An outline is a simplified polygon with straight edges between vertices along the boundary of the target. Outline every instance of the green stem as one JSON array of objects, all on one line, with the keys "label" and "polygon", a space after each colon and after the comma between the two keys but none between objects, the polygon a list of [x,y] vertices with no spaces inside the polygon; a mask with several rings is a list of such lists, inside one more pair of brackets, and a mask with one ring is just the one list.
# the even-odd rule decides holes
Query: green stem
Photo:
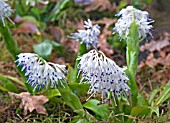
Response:
[{"label": "green stem", "polygon": [[[86,44],[82,43],[84,44],[80,44],[79,49],[77,56],[77,58],[81,56],[87,52],[86,48]],[[78,77],[78,73],[77,66],[79,63],[79,62],[77,59],[75,64],[74,71],[74,81],[75,83],[79,83],[80,78]]]},{"label": "green stem", "polygon": [[130,80],[129,83],[130,81],[130,85],[132,96],[132,105],[133,107],[136,106],[137,102],[138,89],[136,81],[136,72],[138,64],[138,60],[139,48],[139,44],[138,31],[138,27],[134,21],[131,25],[129,35],[128,35],[126,43],[127,43],[126,57],[128,69],[127,70],[127,75],[128,75]]},{"label": "green stem", "polygon": [[[4,27],[2,23],[0,23],[0,32],[4,40],[6,47],[8,50],[14,62],[15,61],[17,60],[17,55],[21,53],[20,52],[19,47],[18,47],[16,42],[13,38],[9,29],[7,25],[5,26]],[[27,90],[31,91],[32,90],[30,86],[26,83],[26,78],[24,74],[25,74],[24,71],[21,71],[21,67],[17,67],[18,72],[26,86],[25,86]]]}]

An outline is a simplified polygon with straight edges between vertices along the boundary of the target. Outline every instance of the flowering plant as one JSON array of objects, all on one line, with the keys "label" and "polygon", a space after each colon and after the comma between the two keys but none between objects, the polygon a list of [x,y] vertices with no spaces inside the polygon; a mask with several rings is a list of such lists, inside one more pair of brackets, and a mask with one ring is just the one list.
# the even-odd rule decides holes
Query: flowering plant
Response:
[{"label": "flowering plant", "polygon": [[[168,84],[163,91],[163,97],[162,95],[154,102],[146,100],[138,90],[136,79],[136,74],[138,63],[139,48],[139,43],[149,35],[152,36],[151,32],[153,27],[152,26],[153,20],[149,18],[148,12],[139,10],[132,6],[128,6],[115,15],[119,18],[115,24],[114,31],[113,33],[117,33],[121,39],[123,39],[126,43],[126,59],[127,67],[122,67],[118,66],[117,61],[112,61],[114,60],[103,53],[99,47],[99,38],[101,31],[101,27],[89,19],[84,22],[84,30],[79,30],[75,33],[71,33],[68,37],[73,40],[80,43],[74,68],[70,67],[70,65],[66,63],[61,64],[53,63],[51,59],[46,58],[40,53],[22,53],[20,50],[11,34],[6,21],[6,18],[13,23],[13,22],[9,17],[14,11],[6,2],[6,0],[0,0],[0,8],[1,10],[0,15],[2,22],[0,22],[0,32],[4,40],[6,46],[16,64],[19,73],[23,81],[17,80],[17,83],[24,87],[25,90],[31,93],[26,92],[26,95],[29,95],[29,99],[33,100],[34,99],[31,94],[35,95],[42,94],[46,96],[46,101],[40,103],[42,108],[44,103],[48,101],[47,96],[49,101],[66,104],[74,111],[73,115],[79,115],[70,119],[77,122],[98,122],[102,121],[107,122],[132,122],[137,117],[152,116],[153,112],[159,117],[159,108],[156,106],[163,102],[163,98],[168,99],[170,90],[169,88],[170,84]],[[34,100],[34,104],[36,104],[36,108],[29,105],[27,96],[23,100],[22,106],[26,110],[31,108],[31,112],[35,109],[39,111],[38,101],[42,99]],[[59,1],[60,7],[53,7],[56,11],[51,22],[59,12],[70,0],[65,1]],[[57,45],[56,42],[51,43],[47,46],[45,40],[43,44],[44,48],[40,50],[43,51],[50,48],[49,52],[52,52],[52,45]],[[36,2],[43,2],[40,0],[26,0],[27,5],[35,6]],[[89,0],[85,1],[81,0],[74,0],[74,2],[78,4],[84,2],[89,5],[93,0]],[[37,18],[41,20],[41,15],[37,14]],[[33,7],[26,6],[36,10],[35,14],[38,9]],[[155,93],[150,98],[151,101],[153,98]],[[161,90],[156,90],[157,94]],[[25,96],[23,92],[22,96]],[[15,2],[19,3],[20,1]],[[44,34],[41,38],[43,38]]]}]

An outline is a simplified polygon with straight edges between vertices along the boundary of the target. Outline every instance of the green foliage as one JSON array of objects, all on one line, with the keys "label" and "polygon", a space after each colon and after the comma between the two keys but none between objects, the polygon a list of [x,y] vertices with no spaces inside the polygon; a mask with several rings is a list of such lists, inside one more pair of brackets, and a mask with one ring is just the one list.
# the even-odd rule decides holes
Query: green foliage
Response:
[{"label": "green foliage", "polygon": [[[97,105],[101,102],[95,99],[91,99],[86,102],[82,105],[80,99],[84,99],[87,92],[89,88],[89,84],[79,84],[80,80],[77,76],[78,71],[76,67],[80,61],[76,61],[75,68],[68,65],[69,74],[67,75],[68,83],[64,88],[60,86],[56,89],[45,89],[38,93],[43,94],[49,98],[50,102],[59,104],[64,103],[70,107],[71,107],[74,112],[78,114],[78,116],[74,116],[72,122],[82,123],[106,121],[115,122],[131,122],[135,119],[151,118],[154,117],[158,118],[160,122],[166,122],[165,116],[161,116],[160,112],[160,108],[170,97],[170,80],[166,85],[156,89],[152,91],[148,100],[147,100],[143,94],[138,94],[138,89],[136,83],[136,71],[138,64],[139,45],[138,32],[138,28],[134,21],[130,28],[130,32],[126,41],[118,42],[117,35],[108,37],[108,40],[112,47],[119,47],[122,51],[127,43],[127,50],[126,54],[127,60],[127,64],[128,68],[126,72],[130,79],[129,84],[132,94],[130,101],[124,99],[120,100],[116,99],[117,105],[119,106],[115,106],[112,99],[110,99],[112,104],[105,104]],[[84,16],[94,18],[99,21],[101,18],[105,17],[108,12],[107,10],[99,14],[95,11],[85,15],[82,14],[84,9],[83,7],[75,8],[70,11],[68,8],[72,6],[73,2],[69,0],[59,0],[55,6],[53,3],[43,7],[36,7],[26,6],[24,0],[18,0],[20,1],[15,1],[16,5],[16,15],[22,16],[22,20],[31,22],[35,24],[41,31],[46,29],[46,21],[57,21],[57,26],[62,22],[64,28],[65,26],[65,20],[60,19],[63,15],[66,19],[69,16],[73,16],[71,20],[76,18],[80,19]],[[0,90],[8,92],[8,91],[20,93],[16,85],[25,86],[29,92],[36,94],[38,92],[33,92],[31,87],[26,83],[24,84],[26,81],[24,74],[19,67],[18,70],[24,82],[22,82],[13,77],[8,76],[0,75]],[[47,60],[49,60],[54,47],[58,51],[63,48],[60,44],[46,39],[41,43],[34,46],[34,51],[40,56]],[[5,28],[1,23],[0,28],[0,32],[3,37],[5,43],[7,48],[15,62],[17,54],[21,53],[7,26]],[[133,5],[137,8],[143,7],[139,2],[150,4],[152,0],[133,0]],[[85,44],[80,44],[79,50],[77,56],[78,57],[82,56],[83,54],[87,52]],[[128,4],[126,0],[121,0],[116,10],[117,12]],[[49,115],[45,121],[54,122]],[[170,117],[170,107],[168,107],[167,112],[168,117]],[[48,111],[56,110],[56,106],[52,108],[48,108]],[[18,107],[16,113],[18,113],[20,109]],[[60,117],[56,120],[60,123]],[[66,114],[67,109],[62,111]],[[114,18],[110,13],[108,16]],[[70,14],[72,12],[74,12],[73,15]],[[49,17],[49,12],[51,13]],[[69,15],[67,12],[70,12]]]},{"label": "green foliage", "polygon": [[90,85],[89,84],[85,84],[73,83],[68,83],[68,84],[70,88],[73,92],[74,93],[79,96],[84,96],[87,92],[89,88]]},{"label": "green foliage", "polygon": [[144,106],[142,105],[148,106],[149,104],[149,103],[144,96],[145,95],[139,94],[137,98],[137,106]]},{"label": "green foliage", "polygon": [[139,48],[139,44],[138,31],[138,27],[135,22],[133,22],[130,27],[129,35],[128,36],[126,42],[127,46],[126,55],[126,59],[128,68],[126,72],[130,79],[130,82],[129,80],[131,87],[130,85],[132,96],[133,94],[132,99],[132,106],[136,106],[137,102],[138,88],[136,82],[136,72],[138,64],[138,60]]},{"label": "green foliage", "polygon": [[45,40],[45,41],[39,44],[35,45],[34,46],[34,52],[46,60],[49,60],[50,58],[50,56],[52,52],[53,47],[61,47],[61,45],[53,41]]},{"label": "green foliage", "polygon": [[42,42],[42,43],[35,45],[34,46],[34,52],[46,60],[49,60],[50,56],[52,52],[52,48],[53,48],[52,44],[51,44],[47,42]]},{"label": "green foliage", "polygon": [[[16,93],[19,93],[19,90],[18,90],[16,85],[7,78],[6,76],[0,75],[0,89],[3,91],[8,91]],[[2,83],[3,86],[1,86]]]},{"label": "green foliage", "polygon": [[169,95],[170,91],[170,80],[166,85],[161,94],[156,100],[154,104],[156,106],[161,104],[165,101],[170,98],[170,93]]},{"label": "green foliage", "polygon": [[137,116],[141,117],[146,116],[144,117],[148,116],[151,111],[151,109],[149,107],[145,106],[136,106],[132,109],[131,114],[131,116]]},{"label": "green foliage", "polygon": [[71,0],[66,0],[62,1],[64,0],[59,0],[58,3],[58,5],[57,3],[53,10],[52,14],[49,16],[49,20],[53,21],[57,19],[58,19],[59,16],[65,7],[67,3],[68,4],[70,1]]},{"label": "green foliage", "polygon": [[[13,36],[12,36],[10,31],[7,25],[5,26],[2,25],[2,23],[0,23],[0,32],[3,37],[6,47],[8,50],[14,62],[15,61],[17,60],[17,55],[21,54],[20,53],[19,47],[18,46],[16,42],[13,38]],[[26,78],[24,74],[25,74],[24,71],[21,71],[21,67],[17,67],[17,69],[19,73],[22,78],[22,79],[25,84],[26,89],[30,92],[32,92],[32,90],[33,90],[31,86],[26,83]]]},{"label": "green foliage", "polygon": [[[79,62],[77,59],[74,67],[74,73],[73,71],[74,75],[74,80],[72,80],[76,83],[79,83],[80,81],[80,77],[78,75],[78,71],[77,66],[79,63]],[[86,44],[84,43],[82,44],[80,44],[79,49],[77,56],[77,58],[81,56],[87,52],[86,48]]]},{"label": "green foliage", "polygon": [[86,108],[91,110],[96,114],[100,116],[101,116],[102,119],[108,119],[108,117],[110,113],[110,112],[106,104],[98,105],[100,101],[93,99],[91,99],[87,101],[83,106]]},{"label": "green foliage", "polygon": [[[71,107],[74,111],[78,110],[82,110],[83,111],[83,107],[79,99],[76,95],[76,94],[73,93],[70,88],[69,88],[66,84],[64,88],[60,86],[58,86],[58,89],[63,99],[67,105]],[[80,114],[82,117],[83,113],[83,112],[79,112],[79,116]]]},{"label": "green foliage", "polygon": [[44,93],[44,95],[48,97],[50,99],[54,97],[61,96],[60,91],[59,93],[58,89],[49,89],[51,88],[47,89]]}]

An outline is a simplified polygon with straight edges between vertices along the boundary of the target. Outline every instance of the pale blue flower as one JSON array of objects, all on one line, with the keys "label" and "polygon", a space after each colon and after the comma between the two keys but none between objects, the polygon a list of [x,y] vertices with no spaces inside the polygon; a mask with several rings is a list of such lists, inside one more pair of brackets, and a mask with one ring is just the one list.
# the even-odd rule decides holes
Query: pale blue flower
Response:
[{"label": "pale blue flower", "polygon": [[148,12],[139,10],[134,8],[133,6],[127,6],[127,7],[121,10],[116,16],[119,16],[120,18],[115,25],[115,28],[113,30],[118,33],[121,38],[127,38],[128,34],[129,34],[130,26],[133,21],[133,17],[135,21],[135,22],[138,26],[138,29],[139,39],[144,38],[149,34],[152,36],[151,32],[149,31],[154,27],[151,25],[150,24],[154,22],[153,20],[149,18],[149,16]]},{"label": "pale blue flower", "polygon": [[14,24],[13,21],[8,17],[14,12],[11,8],[6,2],[8,0],[0,0],[0,17],[4,26],[5,26],[5,18],[7,18],[10,22]]},{"label": "pale blue flower", "polygon": [[64,74],[68,73],[67,72],[65,68],[67,66],[63,65],[56,64],[49,62],[47,62],[36,54],[30,53],[22,53],[17,56],[19,58],[16,60],[16,64],[17,62],[18,66],[22,66],[22,71],[25,70],[25,76],[27,77],[27,81],[34,89],[38,89],[39,90],[45,86],[46,86],[46,88],[52,87],[55,88],[60,84],[63,86],[66,79],[65,75]]},{"label": "pale blue flower", "polygon": [[92,46],[95,48],[97,48],[98,41],[98,37],[100,33],[100,29],[99,31],[100,27],[97,25],[92,25],[92,21],[91,23],[90,19],[87,19],[89,20],[84,22],[84,28],[85,26],[86,30],[78,30],[78,32],[70,34],[72,35],[67,37],[72,38],[76,40],[76,41],[80,41],[81,44],[84,43],[86,44],[86,48],[88,49]]},{"label": "pale blue flower", "polygon": [[108,93],[112,92],[111,93],[113,98],[115,101],[115,97],[126,94],[125,95],[129,96],[130,92],[130,89],[128,85],[127,86],[127,82],[129,79],[126,75],[124,71],[125,71],[125,68],[121,68],[112,60],[106,57],[103,53],[103,52],[95,50],[92,50],[81,57],[77,59],[80,60],[79,65],[78,63],[79,74],[82,73],[82,78],[81,82],[89,82],[90,84],[90,88],[88,92],[88,94],[92,94],[91,95],[90,97],[98,93],[101,93],[102,95],[102,99],[104,98],[108,98]]}]

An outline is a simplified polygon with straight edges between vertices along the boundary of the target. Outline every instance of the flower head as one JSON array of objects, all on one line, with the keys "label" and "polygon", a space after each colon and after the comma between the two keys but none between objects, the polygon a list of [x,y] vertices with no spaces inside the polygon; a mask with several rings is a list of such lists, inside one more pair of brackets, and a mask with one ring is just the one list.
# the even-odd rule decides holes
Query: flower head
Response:
[{"label": "flower head", "polygon": [[108,97],[108,93],[111,92],[114,99],[115,99],[115,96],[119,96],[124,93],[127,95],[129,95],[130,91],[130,89],[126,82],[129,80],[127,76],[125,75],[124,68],[120,68],[115,62],[105,56],[101,51],[91,50],[91,51],[83,55],[83,56],[77,59],[80,60],[79,66],[78,64],[79,73],[82,72],[82,82],[84,81],[88,81],[90,84],[90,88],[88,92],[88,94],[91,94],[91,96],[97,93],[102,93],[102,100],[105,96],[106,98]]},{"label": "flower head", "polygon": [[84,28],[85,26],[86,30],[78,30],[78,32],[71,34],[72,35],[67,37],[72,38],[76,40],[77,41],[81,40],[80,41],[80,43],[84,43],[86,44],[86,48],[89,49],[91,45],[95,48],[97,47],[98,41],[98,37],[100,33],[99,27],[100,28],[98,25],[94,25],[93,27],[91,20],[90,22],[90,19],[87,19],[89,20],[84,22]]},{"label": "flower head", "polygon": [[5,16],[12,24],[13,22],[9,17],[11,14],[12,13],[14,12],[11,8],[6,2],[8,0],[0,0],[0,17],[4,26],[5,26],[5,21],[4,23],[5,20]]},{"label": "flower head", "polygon": [[128,36],[130,27],[132,22],[135,21],[135,22],[138,26],[138,29],[139,39],[144,38],[149,34],[151,35],[150,30],[154,27],[151,25],[150,24],[155,21],[151,19],[150,20],[148,12],[139,10],[134,8],[133,6],[127,6],[126,8],[121,10],[116,16],[119,16],[120,18],[115,25],[115,28],[113,30],[119,34],[121,38],[126,38]]},{"label": "flower head", "polygon": [[27,82],[36,89],[40,90],[42,87],[43,89],[45,85],[47,87],[45,88],[52,87],[56,88],[60,82],[61,85],[64,86],[65,78],[66,80],[64,73],[68,73],[67,72],[65,68],[65,65],[61,65],[52,63],[51,62],[47,62],[36,54],[30,53],[22,53],[17,56],[19,58],[16,60],[16,64],[17,62],[18,66],[22,66],[22,71],[25,70],[25,76],[27,76]]}]

